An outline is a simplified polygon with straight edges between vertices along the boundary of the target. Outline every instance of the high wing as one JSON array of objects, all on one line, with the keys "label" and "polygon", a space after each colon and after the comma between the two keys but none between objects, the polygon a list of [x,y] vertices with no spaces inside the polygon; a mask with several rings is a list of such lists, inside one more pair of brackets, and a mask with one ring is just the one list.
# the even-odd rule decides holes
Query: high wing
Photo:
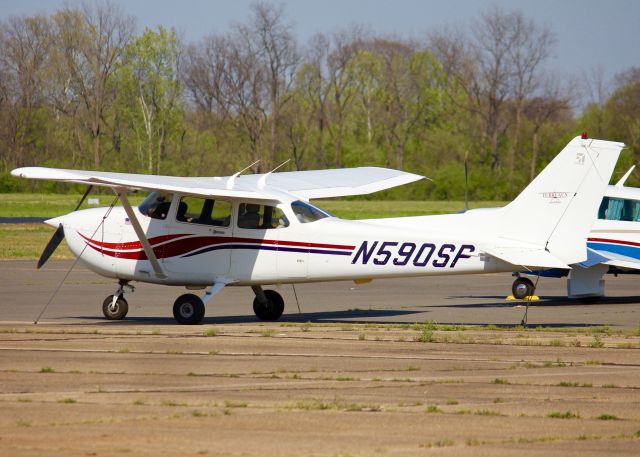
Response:
[{"label": "high wing", "polygon": [[278,200],[283,193],[306,200],[312,199],[367,194],[420,180],[423,176],[385,168],[366,167],[272,173],[222,177],[179,177],[47,168],[40,167],[26,167],[13,170],[11,175],[25,178],[51,180],[109,187],[172,192],[187,195],[207,197],[226,197],[273,201]]}]

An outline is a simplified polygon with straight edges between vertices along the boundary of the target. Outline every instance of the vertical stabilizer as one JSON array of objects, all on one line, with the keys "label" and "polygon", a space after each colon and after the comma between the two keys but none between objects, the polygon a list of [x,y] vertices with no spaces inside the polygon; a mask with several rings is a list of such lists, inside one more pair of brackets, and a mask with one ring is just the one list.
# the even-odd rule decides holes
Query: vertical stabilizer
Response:
[{"label": "vertical stabilizer", "polygon": [[535,179],[521,192],[515,200],[501,210],[498,233],[501,238],[537,245],[544,248],[557,258],[569,265],[586,260],[586,239],[597,215],[597,211],[604,192],[624,144],[615,142],[586,139],[576,137],[563,149]]}]

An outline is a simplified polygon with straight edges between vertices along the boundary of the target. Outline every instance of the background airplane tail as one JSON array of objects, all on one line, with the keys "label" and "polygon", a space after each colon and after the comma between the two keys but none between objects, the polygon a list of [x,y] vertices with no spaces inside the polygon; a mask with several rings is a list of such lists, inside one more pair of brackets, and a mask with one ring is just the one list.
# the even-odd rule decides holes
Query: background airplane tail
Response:
[{"label": "background airplane tail", "polygon": [[616,142],[586,139],[576,137],[560,152],[538,176],[509,204],[501,210],[498,234],[501,238],[539,246],[567,264],[572,264],[586,260],[586,239],[597,216],[598,207],[624,144]]}]

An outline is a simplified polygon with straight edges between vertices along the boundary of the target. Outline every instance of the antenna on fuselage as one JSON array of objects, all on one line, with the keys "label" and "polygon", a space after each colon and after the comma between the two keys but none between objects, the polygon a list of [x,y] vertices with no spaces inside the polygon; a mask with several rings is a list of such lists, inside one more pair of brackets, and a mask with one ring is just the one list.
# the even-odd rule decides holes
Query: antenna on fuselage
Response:
[{"label": "antenna on fuselage", "polygon": [[266,184],[266,180],[268,176],[289,162],[292,159],[287,159],[287,160],[276,167],[272,170],[265,174],[259,179],[258,184],[257,184],[259,189],[263,189]]},{"label": "antenna on fuselage", "polygon": [[242,173],[253,166],[260,162],[260,158],[258,160],[239,171],[229,177],[226,183],[226,189],[233,189],[235,183],[235,179]]},{"label": "antenna on fuselage", "polygon": [[625,174],[615,185],[615,187],[624,187],[624,184],[635,168],[635,165],[633,165]]}]

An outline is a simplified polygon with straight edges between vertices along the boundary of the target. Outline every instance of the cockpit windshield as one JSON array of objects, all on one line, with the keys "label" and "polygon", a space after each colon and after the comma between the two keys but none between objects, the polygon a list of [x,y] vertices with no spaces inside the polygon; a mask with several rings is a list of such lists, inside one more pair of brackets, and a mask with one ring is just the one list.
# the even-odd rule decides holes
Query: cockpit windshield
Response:
[{"label": "cockpit windshield", "polygon": [[303,223],[307,223],[314,222],[321,219],[328,217],[332,217],[332,215],[325,211],[317,207],[305,202],[297,200],[299,201],[295,201],[290,205],[299,222]]},{"label": "cockpit windshield", "polygon": [[171,203],[172,198],[171,194],[168,194],[156,192],[151,192],[139,206],[138,209],[142,214],[155,219],[166,219]]}]

